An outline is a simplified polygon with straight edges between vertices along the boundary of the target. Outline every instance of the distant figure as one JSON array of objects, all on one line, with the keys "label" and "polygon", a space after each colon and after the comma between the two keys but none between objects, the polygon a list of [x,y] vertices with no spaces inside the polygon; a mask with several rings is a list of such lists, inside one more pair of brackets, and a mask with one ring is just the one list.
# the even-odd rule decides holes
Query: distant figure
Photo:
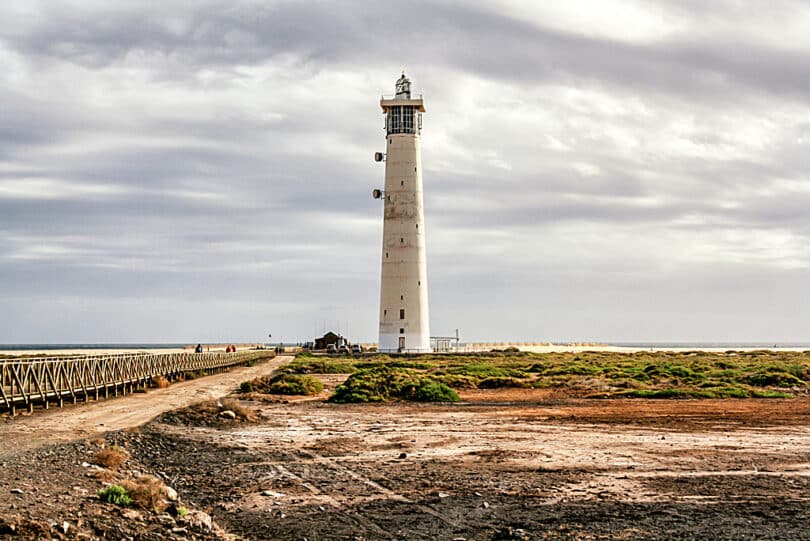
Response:
[{"label": "distant figure", "polygon": [[225,352],[228,353],[232,352],[231,351],[231,347],[229,344],[226,348]]},{"label": "distant figure", "polygon": [[236,351],[237,353],[237,349],[235,345],[231,345],[231,352],[235,353]]},{"label": "distant figure", "polygon": [[195,349],[195,353],[203,353],[203,349],[202,345],[198,343],[198,344]]}]

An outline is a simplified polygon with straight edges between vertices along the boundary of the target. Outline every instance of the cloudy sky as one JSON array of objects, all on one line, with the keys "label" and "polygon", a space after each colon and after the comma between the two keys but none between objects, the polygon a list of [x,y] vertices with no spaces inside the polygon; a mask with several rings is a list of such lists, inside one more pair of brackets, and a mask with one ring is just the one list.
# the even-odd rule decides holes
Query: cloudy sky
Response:
[{"label": "cloudy sky", "polygon": [[383,167],[371,158],[385,144],[378,96],[390,92],[403,67],[426,99],[423,151],[432,332],[476,340],[711,341],[810,341],[810,4],[802,0],[661,0],[478,1],[390,2],[3,0],[0,14],[0,343],[241,340],[303,340],[332,327],[360,340],[376,340],[382,207],[369,193],[383,182]]}]

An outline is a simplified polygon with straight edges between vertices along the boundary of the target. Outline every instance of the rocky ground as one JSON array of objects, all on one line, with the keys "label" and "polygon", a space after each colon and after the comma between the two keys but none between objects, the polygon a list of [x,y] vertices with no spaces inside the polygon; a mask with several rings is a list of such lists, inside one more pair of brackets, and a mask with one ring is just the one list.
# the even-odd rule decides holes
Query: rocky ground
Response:
[{"label": "rocky ground", "polygon": [[[810,539],[810,400],[584,400],[534,389],[470,392],[457,404],[332,405],[319,400],[283,401],[241,401],[236,418],[224,417],[216,400],[165,414],[140,428],[110,432],[103,437],[0,456],[0,537],[15,539],[277,539],[310,540],[707,539]],[[169,502],[166,512],[126,509],[98,501],[97,492],[106,484],[146,475],[154,475],[178,493],[179,501]],[[116,472],[90,464],[99,449],[119,445],[130,456]],[[179,506],[190,512],[178,517]]]}]

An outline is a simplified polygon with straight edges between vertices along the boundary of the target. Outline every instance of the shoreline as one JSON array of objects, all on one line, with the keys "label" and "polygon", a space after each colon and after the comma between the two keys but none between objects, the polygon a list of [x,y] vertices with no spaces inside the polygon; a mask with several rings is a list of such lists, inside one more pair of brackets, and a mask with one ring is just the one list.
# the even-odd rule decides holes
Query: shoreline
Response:
[{"label": "shoreline", "polygon": [[[589,351],[627,354],[642,352],[670,352],[681,353],[691,351],[697,351],[711,353],[723,353],[727,351],[754,351],[797,352],[810,351],[810,345],[793,345],[770,347],[746,344],[738,346],[731,345],[701,346],[655,344],[631,346],[585,343],[569,343],[565,344],[514,342],[479,342],[464,345],[452,353],[465,353],[488,352],[495,349],[516,348],[521,352],[538,353],[580,353]],[[187,345],[183,347],[147,347],[143,348],[133,347],[74,348],[52,349],[32,349],[0,350],[0,360],[4,357],[57,357],[71,355],[111,355],[133,353],[148,353],[152,354],[193,352],[195,345]],[[206,352],[225,351],[226,344],[203,345]],[[238,349],[255,349],[257,344],[237,344]],[[371,344],[362,344],[367,347]]]}]

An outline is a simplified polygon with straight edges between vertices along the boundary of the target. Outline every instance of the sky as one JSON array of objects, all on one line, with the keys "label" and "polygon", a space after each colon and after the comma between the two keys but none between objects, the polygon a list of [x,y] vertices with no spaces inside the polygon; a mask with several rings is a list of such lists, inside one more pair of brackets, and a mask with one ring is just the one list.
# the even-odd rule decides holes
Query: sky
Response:
[{"label": "sky", "polygon": [[176,0],[3,0],[0,14],[0,343],[162,342],[307,340],[332,328],[359,342],[377,338],[382,210],[370,191],[383,185],[385,167],[372,160],[385,144],[380,102],[404,69],[426,101],[422,149],[432,335],[455,333],[469,341],[810,341],[810,3],[799,0],[694,0],[444,1],[420,2]]}]

